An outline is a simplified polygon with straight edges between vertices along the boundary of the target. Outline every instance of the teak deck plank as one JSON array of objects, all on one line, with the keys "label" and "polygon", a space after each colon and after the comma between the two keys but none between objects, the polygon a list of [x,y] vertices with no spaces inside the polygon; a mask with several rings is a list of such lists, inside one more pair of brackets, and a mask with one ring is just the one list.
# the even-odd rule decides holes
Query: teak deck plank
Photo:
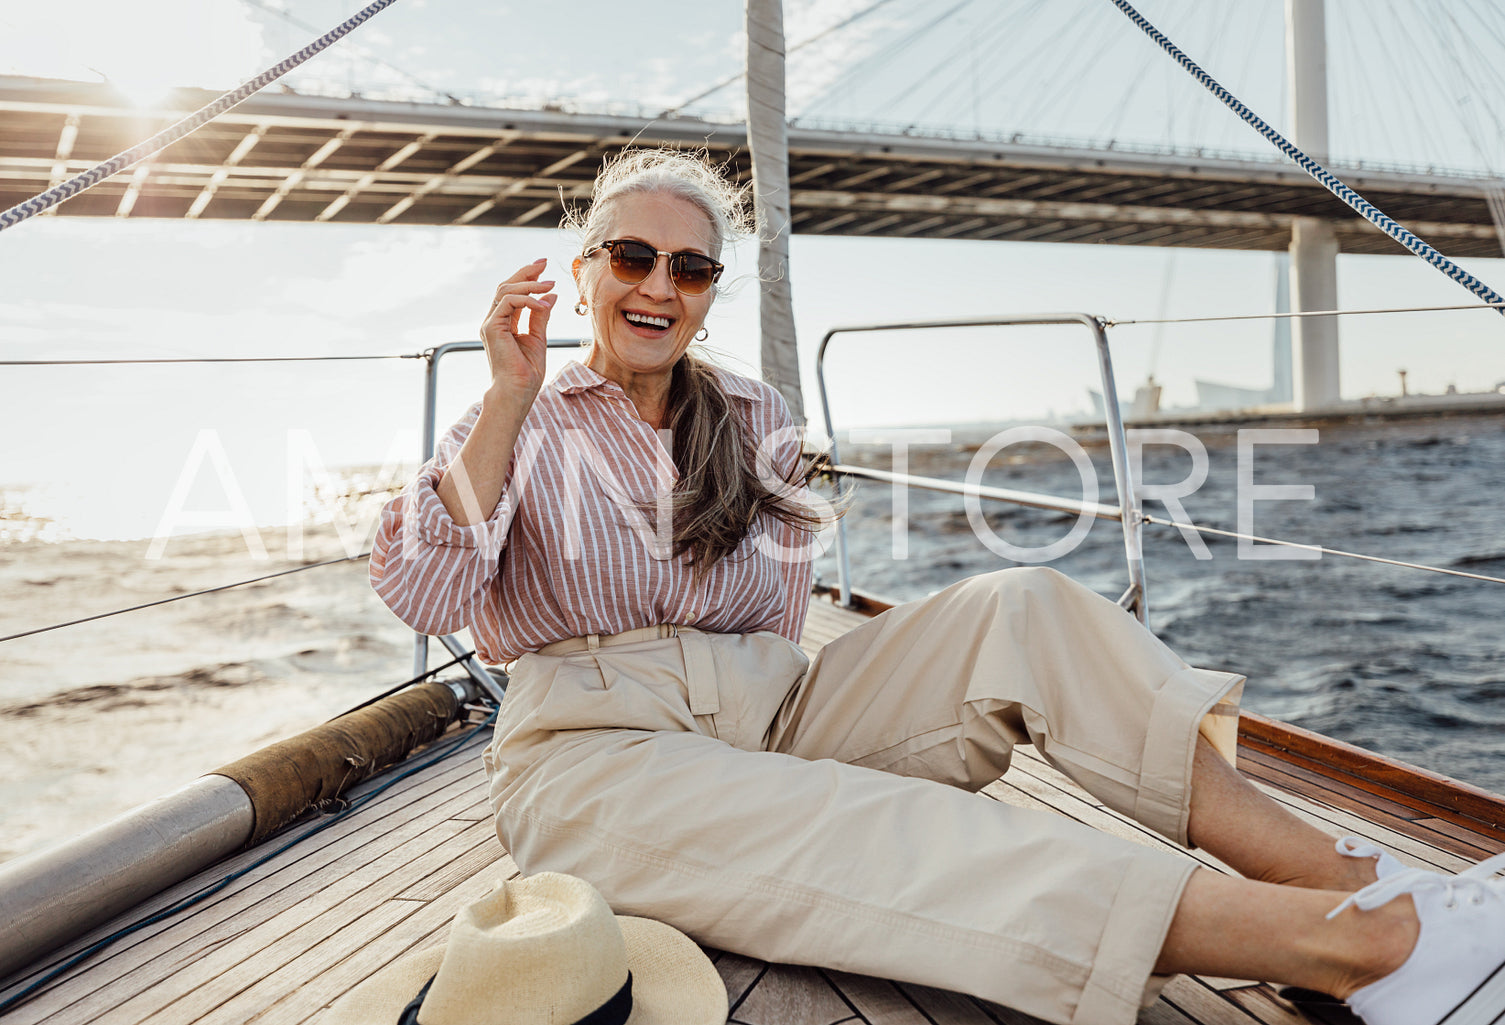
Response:
[{"label": "teak deck plank", "polygon": [[306,1021],[375,971],[410,950],[423,950],[443,944],[452,918],[459,908],[485,895],[499,882],[517,875],[518,871],[510,856],[504,854],[490,870],[463,882],[439,898],[422,904],[406,921],[403,929],[387,932],[369,939],[353,953],[316,975],[283,990],[276,1000],[248,1020],[260,1025],[293,1025]]},{"label": "teak deck plank", "polygon": [[803,966],[774,965],[761,975],[753,986],[732,1008],[728,1020],[742,1025],[833,1025],[837,1022],[851,1021],[857,1017],[817,969]]},{"label": "teak deck plank", "polygon": [[929,1021],[917,1007],[890,981],[828,970],[823,973],[834,987],[854,1009],[861,1019],[869,1025],[930,1025]]},{"label": "teak deck plank", "polygon": [[[913,984],[899,984],[899,988],[929,1020],[938,1025],[997,1025],[994,1019],[984,1007],[983,1003],[972,997]],[[1019,1014],[1017,1021],[1034,1025],[1040,1020]]]},{"label": "teak deck plank", "polygon": [[707,955],[711,957],[727,989],[729,1006],[735,1009],[770,967],[767,963],[751,959],[737,954],[706,948]]},{"label": "teak deck plank", "polygon": [[[322,849],[310,851],[298,846],[235,884],[239,888],[164,924],[146,939],[106,951],[89,976],[94,990],[82,998],[81,986],[58,987],[16,1012],[18,1023],[31,1021],[68,1003],[80,1004],[71,1010],[84,1020],[136,995],[154,976],[168,974],[174,967],[218,954],[222,944],[269,927],[285,931],[294,928],[303,912],[295,906],[310,893],[337,891],[344,876],[376,861],[399,865],[403,858],[437,842],[460,827],[445,827],[438,836],[429,832],[452,812],[474,803],[478,781],[465,778],[463,767],[450,765],[434,775],[447,784],[436,790],[415,786],[402,790],[409,804],[373,802],[369,810],[373,816],[363,830],[354,830],[350,819],[305,842],[312,846],[345,825],[345,836],[330,836]],[[226,873],[224,868],[215,867],[199,884]],[[320,873],[338,868],[342,876],[332,881]]]},{"label": "teak deck plank", "polygon": [[[274,906],[276,889],[265,882],[274,877],[282,883],[325,869],[335,859],[360,858],[359,850],[377,843],[365,856],[377,857],[387,828],[401,828],[407,818],[418,814],[453,790],[457,779],[462,790],[475,786],[464,766],[442,763],[437,771],[406,779],[371,803],[360,822],[348,818],[303,841],[285,856],[253,870],[184,917],[164,920],[125,938],[99,956],[89,976],[99,983],[136,969],[145,958],[154,957],[195,937],[199,932],[185,924],[191,921],[200,929],[234,916],[237,929],[261,921]],[[238,854],[136,908],[131,920],[142,919],[201,889],[207,881],[239,871],[266,854],[264,847]],[[117,926],[111,922],[48,958],[40,968],[52,966],[111,932]],[[46,993],[13,1013],[9,1020],[24,1025],[54,1006]],[[278,842],[304,834],[319,825],[318,821],[291,828]],[[380,779],[357,787],[351,797],[376,789]],[[69,995],[57,994],[58,999],[78,1000],[78,987],[69,985]],[[383,808],[392,808],[396,814],[384,814]],[[409,803],[388,804],[393,799]]]},{"label": "teak deck plank", "polygon": [[[193,910],[143,930],[74,969],[42,995],[6,1016],[7,1025],[173,1022],[183,1025],[302,1025],[380,967],[409,951],[442,944],[455,912],[518,871],[495,837],[477,745],[401,780],[347,818],[281,853]],[[1392,847],[1404,860],[1450,870],[1505,847],[1489,795],[1467,794],[1449,806],[1398,790],[1401,774],[1387,765],[1371,773],[1348,762],[1329,777],[1297,737],[1286,751],[1265,732],[1243,741],[1240,768],[1292,811],[1336,836],[1350,832]],[[732,1022],[759,1025],[1038,1025],[1035,1018],[960,994],[818,968],[767,964],[734,954],[708,950],[728,988]],[[984,797],[1071,818],[1092,827],[1222,869],[1206,852],[1189,852],[1111,810],[1027,747],[1021,747],[1007,776],[984,789]],[[1304,1020],[1268,986],[1230,980],[1177,977],[1139,1020],[1144,1025],[1293,1025]],[[233,856],[46,960],[53,965],[68,953],[263,857],[267,847]],[[803,646],[810,652],[867,617],[819,599],[812,602]],[[324,819],[293,826],[273,844],[309,831]],[[358,786],[351,796],[372,793],[390,774]]]},{"label": "teak deck plank", "polygon": [[[192,1021],[231,1000],[249,986],[283,969],[287,964],[334,937],[354,938],[363,934],[375,935],[391,926],[368,930],[358,925],[374,904],[400,917],[413,913],[418,902],[393,902],[394,895],[412,884],[421,872],[437,870],[485,839],[459,833],[447,835],[434,828],[442,839],[414,857],[399,849],[389,864],[385,858],[378,863],[381,875],[360,886],[360,877],[344,877],[341,887],[310,894],[296,906],[298,926],[283,932],[283,914],[174,974],[172,987],[182,991],[169,1002],[151,998],[167,987],[157,986],[132,1002],[181,1022]],[[120,1020],[147,1020],[127,1015]]]},{"label": "teak deck plank", "polygon": [[[251,972],[255,979],[249,986],[233,972],[218,976],[214,985],[194,994],[195,1000],[188,1006],[196,1014],[178,1014],[178,1004],[169,1009],[169,1017],[182,1022],[227,1023],[246,1021],[278,1001],[285,994],[329,970],[356,953],[377,936],[409,930],[408,921],[439,902],[389,898],[373,908],[368,905],[352,918],[341,917],[334,928],[310,928],[297,936],[290,936],[269,952],[263,967]],[[477,832],[459,838],[462,842],[486,844],[496,850],[495,840]],[[478,879],[483,882],[470,899],[478,898],[490,890],[489,874],[483,873]],[[456,899],[444,917],[452,918],[462,902]],[[412,931],[429,932],[420,926]]]}]

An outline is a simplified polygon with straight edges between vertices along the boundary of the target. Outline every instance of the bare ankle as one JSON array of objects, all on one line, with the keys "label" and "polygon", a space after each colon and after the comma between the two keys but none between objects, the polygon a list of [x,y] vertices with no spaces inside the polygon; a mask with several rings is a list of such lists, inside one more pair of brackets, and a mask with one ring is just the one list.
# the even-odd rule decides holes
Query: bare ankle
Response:
[{"label": "bare ankle", "polygon": [[1405,895],[1369,912],[1349,907],[1334,922],[1346,926],[1345,933],[1356,938],[1332,964],[1333,978],[1325,991],[1345,1000],[1355,991],[1382,979],[1399,969],[1411,955],[1419,937],[1420,927],[1413,900]]},{"label": "bare ankle", "polygon": [[1270,869],[1254,877],[1258,881],[1305,888],[1351,893],[1375,883],[1377,876],[1375,859],[1344,857],[1333,852],[1295,872],[1281,869]]}]

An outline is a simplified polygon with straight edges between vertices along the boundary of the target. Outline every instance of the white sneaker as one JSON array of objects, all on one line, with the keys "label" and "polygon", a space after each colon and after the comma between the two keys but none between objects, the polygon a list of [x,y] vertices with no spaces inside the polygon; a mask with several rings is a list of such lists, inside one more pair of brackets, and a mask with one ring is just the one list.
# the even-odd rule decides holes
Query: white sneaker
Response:
[{"label": "white sneaker", "polygon": [[1344,900],[1328,917],[1333,917],[1351,905],[1369,911],[1407,893],[1413,897],[1420,922],[1419,940],[1407,961],[1397,971],[1349,996],[1348,1003],[1367,1025],[1494,1025],[1505,1022],[1505,879],[1496,877],[1505,867],[1504,853],[1453,876],[1420,869],[1404,869],[1385,876]]},{"label": "white sneaker", "polygon": [[1337,841],[1336,850],[1341,855],[1352,858],[1371,858],[1376,860],[1376,874],[1378,880],[1405,870],[1406,867],[1393,856],[1376,845],[1355,836],[1345,836]]}]

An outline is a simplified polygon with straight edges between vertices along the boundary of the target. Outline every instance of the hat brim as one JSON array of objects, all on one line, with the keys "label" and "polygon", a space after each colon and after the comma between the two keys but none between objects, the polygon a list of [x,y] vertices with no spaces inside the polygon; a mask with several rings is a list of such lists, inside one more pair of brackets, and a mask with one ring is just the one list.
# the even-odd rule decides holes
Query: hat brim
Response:
[{"label": "hat brim", "polygon": [[633,980],[633,1010],[627,1025],[725,1025],[728,1013],[728,999],[724,982],[710,960],[695,942],[674,928],[655,920],[626,916],[616,916],[625,940],[628,964]]},{"label": "hat brim", "polygon": [[[688,937],[669,926],[653,920],[628,916],[616,916],[625,941],[628,965],[633,977],[633,1010],[627,1025],[724,1025],[729,1011],[725,984],[704,952]],[[381,969],[334,1003],[317,1022],[321,1025],[394,1025],[403,1009],[439,969],[445,948],[437,946],[404,955]]]}]

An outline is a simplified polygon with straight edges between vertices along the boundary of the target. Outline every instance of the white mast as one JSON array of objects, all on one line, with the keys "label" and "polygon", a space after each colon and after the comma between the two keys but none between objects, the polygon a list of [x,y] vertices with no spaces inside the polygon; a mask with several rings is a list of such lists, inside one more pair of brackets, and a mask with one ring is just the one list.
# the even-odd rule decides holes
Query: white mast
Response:
[{"label": "white mast", "polygon": [[763,377],[782,393],[797,424],[805,423],[789,280],[788,239],[790,231],[787,131],[785,108],[785,45],[780,0],[746,0],[748,137],[753,169],[755,208],[759,239],[761,362]]}]

